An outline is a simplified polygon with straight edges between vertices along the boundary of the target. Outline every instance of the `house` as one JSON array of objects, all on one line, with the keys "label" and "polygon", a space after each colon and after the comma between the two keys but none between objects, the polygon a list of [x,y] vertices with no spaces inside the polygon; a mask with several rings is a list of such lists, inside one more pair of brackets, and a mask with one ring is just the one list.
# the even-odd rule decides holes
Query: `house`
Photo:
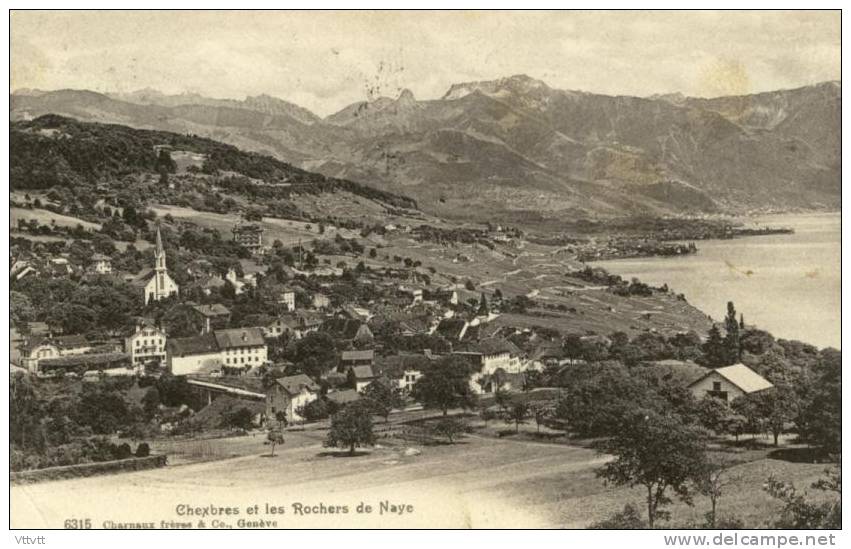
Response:
[{"label": "house", "polygon": [[332,318],[326,320],[319,329],[339,341],[349,343],[359,343],[373,341],[373,333],[363,321],[354,319],[344,318]]},{"label": "house", "polygon": [[92,351],[92,346],[83,335],[70,335],[66,336],[30,336],[19,348],[21,355],[21,366],[34,374],[41,373],[40,365],[42,361],[57,358],[83,354]]},{"label": "house", "polygon": [[89,268],[91,273],[102,275],[113,273],[112,272],[111,258],[102,254],[94,254],[91,259],[91,263]]},{"label": "house", "polygon": [[74,273],[74,267],[66,257],[58,257],[49,259],[49,266],[52,276],[57,277],[68,276]]},{"label": "house", "polygon": [[521,360],[522,351],[509,341],[501,338],[485,338],[475,343],[467,343],[459,347],[453,354],[463,357],[470,361],[476,371],[471,377],[470,384],[475,392],[494,392],[497,388],[504,387],[504,379],[506,375],[521,374],[526,367]]},{"label": "house", "polygon": [[186,273],[194,279],[201,279],[215,275],[216,271],[214,266],[209,260],[203,259],[197,259],[190,261],[186,268]]},{"label": "house", "polygon": [[708,395],[726,401],[731,401],[741,396],[769,389],[773,387],[772,383],[744,364],[739,363],[734,365],[713,369],[689,385],[690,389],[696,398],[700,399]]},{"label": "house", "polygon": [[380,358],[376,360],[373,370],[377,378],[389,380],[391,387],[398,389],[406,393],[410,392],[413,386],[433,360],[432,356],[421,354],[405,353]]},{"label": "house", "polygon": [[461,346],[452,353],[472,359],[475,364],[480,365],[483,373],[490,374],[499,368],[511,373],[521,372],[523,368],[521,357],[523,353],[518,347],[511,342],[502,338],[493,337],[470,343]]},{"label": "house", "polygon": [[368,350],[356,350],[344,351],[341,353],[340,368],[345,371],[349,368],[356,366],[372,366],[374,363],[374,350],[370,349]]},{"label": "house", "polygon": [[338,318],[358,320],[365,322],[371,319],[373,316],[372,312],[365,308],[356,306],[351,304],[347,304],[335,311],[335,316]]},{"label": "house", "polygon": [[338,371],[345,373],[350,384],[359,392],[376,378],[373,372],[374,356],[374,350],[354,350],[342,352]]},{"label": "house", "polygon": [[224,368],[248,369],[262,365],[267,362],[267,347],[261,328],[254,327],[252,328],[241,328],[225,330],[217,330],[213,332],[217,343],[222,355]]},{"label": "house", "polygon": [[399,321],[399,334],[405,337],[412,337],[418,335],[425,335],[429,334],[432,328],[432,321],[429,317],[412,317]]},{"label": "house", "polygon": [[243,277],[239,277],[235,269],[234,268],[230,268],[225,276],[225,280],[233,286],[235,295],[241,295],[244,291],[244,287],[250,283]]},{"label": "house", "polygon": [[264,230],[261,225],[250,223],[243,223],[241,222],[232,228],[233,235],[236,242],[253,253],[257,253],[262,251],[262,247],[263,241],[262,237]]},{"label": "house", "polygon": [[304,336],[299,329],[299,322],[294,316],[288,315],[282,315],[262,327],[265,338],[277,338],[284,334],[288,334],[295,339],[300,339]]},{"label": "house", "polygon": [[308,311],[303,311],[299,310],[294,313],[294,317],[298,320],[299,326],[302,331],[302,336],[310,332],[317,331],[320,329],[325,320],[325,316],[319,313]]},{"label": "house", "polygon": [[435,302],[445,306],[456,305],[459,303],[459,293],[455,290],[450,288],[448,289],[428,290],[424,292],[423,299],[429,302]]},{"label": "house", "polygon": [[167,337],[165,332],[156,326],[153,322],[146,319],[140,319],[136,324],[135,331],[124,340],[124,352],[130,356],[130,362],[133,367],[139,368],[149,363],[166,364],[166,353]]},{"label": "house", "polygon": [[204,294],[208,296],[224,287],[226,283],[223,277],[216,275],[211,276],[206,276],[200,281],[196,285]]},{"label": "house", "polygon": [[173,338],[168,340],[167,347],[167,362],[169,371],[174,375],[185,375],[189,374],[221,372],[223,360],[222,354],[218,347],[214,334],[208,333],[202,335],[183,338]]},{"label": "house", "polygon": [[38,269],[29,261],[23,260],[13,261],[10,267],[10,277],[17,281],[22,279],[30,275],[38,275]]},{"label": "house", "polygon": [[216,304],[196,305],[192,305],[191,309],[202,322],[201,334],[208,333],[218,329],[223,329],[227,327],[230,321],[231,313],[223,304],[215,303]]},{"label": "house", "polygon": [[167,358],[169,369],[173,375],[182,375],[204,373],[243,372],[262,365],[267,362],[267,350],[262,328],[252,327],[223,330],[217,330],[194,337],[170,339],[167,346]]},{"label": "house", "polygon": [[278,303],[284,306],[285,310],[289,312],[295,311],[296,306],[295,301],[295,291],[288,288],[282,290]]},{"label": "house", "polygon": [[319,310],[324,310],[330,308],[331,302],[329,297],[321,293],[315,293],[312,297],[312,308]]},{"label": "house", "polygon": [[532,353],[530,357],[530,361],[533,367],[538,370],[542,370],[546,367],[551,366],[559,366],[565,358],[563,348],[561,344],[557,342],[546,341],[539,344]]},{"label": "house", "polygon": [[317,331],[324,321],[324,317],[309,311],[297,311],[292,314],[284,314],[273,320],[263,327],[265,337],[270,338],[278,337],[286,333],[295,339],[300,339],[310,332]]},{"label": "house", "polygon": [[256,287],[260,276],[263,272],[263,268],[255,262],[248,260],[240,260],[243,276],[238,276],[236,269],[230,267],[224,279],[233,286],[235,294],[239,295],[244,292],[246,287]]},{"label": "house", "polygon": [[419,288],[401,286],[396,290],[396,295],[402,300],[403,304],[410,306],[418,303],[422,303],[423,299],[423,290]]},{"label": "house", "polygon": [[361,365],[357,366],[349,367],[347,376],[348,378],[354,386],[355,391],[359,393],[375,380],[376,378],[371,365]]},{"label": "house", "polygon": [[159,227],[157,227],[156,240],[154,255],[154,269],[144,269],[137,274],[130,283],[134,287],[141,293],[143,300],[146,305],[152,301],[157,301],[179,293],[179,289],[177,284],[167,272],[166,263],[166,256]]},{"label": "house", "polygon": [[274,384],[266,392],[266,415],[270,421],[275,420],[283,414],[288,424],[305,419],[298,413],[298,409],[317,399],[319,395],[319,386],[310,378],[304,374],[300,374],[276,379]]}]

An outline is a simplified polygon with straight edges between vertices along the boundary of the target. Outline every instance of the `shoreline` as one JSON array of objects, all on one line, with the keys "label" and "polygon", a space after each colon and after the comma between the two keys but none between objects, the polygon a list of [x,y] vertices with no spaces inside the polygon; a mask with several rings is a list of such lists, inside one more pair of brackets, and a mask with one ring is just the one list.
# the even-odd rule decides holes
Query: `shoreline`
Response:
[{"label": "shoreline", "polygon": [[[778,236],[793,239],[789,244],[805,253],[819,248],[838,244],[833,239],[808,241],[805,235],[813,234],[818,237],[822,231],[799,227],[791,233],[747,234],[735,238],[707,240],[701,250],[705,253],[682,256],[684,261],[690,257],[697,263],[686,263],[680,268],[663,263],[671,258],[667,256],[617,257],[592,260],[585,264],[626,278],[634,276],[652,286],[667,285],[673,291],[684,294],[690,304],[714,320],[721,312],[721,303],[713,304],[709,303],[722,292],[748,315],[748,311],[754,311],[751,316],[766,317],[753,323],[756,327],[766,330],[779,339],[795,340],[819,348],[833,348],[841,350],[841,334],[838,342],[818,337],[819,331],[814,329],[807,331],[796,330],[792,323],[781,328],[782,316],[772,312],[779,304],[794,298],[810,305],[814,310],[802,314],[824,319],[833,331],[832,308],[839,310],[839,296],[827,295],[817,287],[817,283],[830,284],[835,276],[831,263],[810,265],[801,259],[796,261],[794,256],[783,255],[784,259],[772,259],[773,240],[766,247],[754,240],[755,257],[751,259],[734,252],[743,250],[741,239],[762,236]],[[788,296],[783,293],[761,299],[752,297],[771,291],[771,284],[783,282],[808,289],[816,295]],[[816,212],[808,214],[778,214],[804,225],[809,218],[836,220],[841,228],[841,212]],[[625,269],[616,269],[618,261],[627,264]],[[705,279],[710,283],[701,285],[691,281]],[[801,278],[792,277],[788,271],[800,272]],[[729,256],[719,253],[719,249],[731,252]],[[833,257],[832,252],[826,252],[829,259]],[[778,277],[770,277],[776,270]],[[832,226],[829,234],[835,235]],[[717,312],[712,315],[706,311]]]}]

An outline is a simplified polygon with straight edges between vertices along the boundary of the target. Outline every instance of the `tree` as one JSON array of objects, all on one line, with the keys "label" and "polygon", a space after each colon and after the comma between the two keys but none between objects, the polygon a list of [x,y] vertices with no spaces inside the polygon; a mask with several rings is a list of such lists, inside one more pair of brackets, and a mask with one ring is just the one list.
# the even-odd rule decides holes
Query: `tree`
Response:
[{"label": "tree", "polygon": [[75,410],[75,419],[79,424],[90,426],[95,434],[111,434],[129,423],[132,419],[130,411],[121,393],[107,386],[100,386],[92,388],[85,387]]},{"label": "tree", "polygon": [[271,447],[271,452],[270,457],[274,457],[275,447],[280,444],[284,444],[285,442],[282,432],[278,429],[270,428],[267,434],[267,440]]},{"label": "tree", "polygon": [[583,349],[582,341],[580,336],[576,334],[569,334],[565,339],[563,345],[563,351],[566,357],[570,360],[572,364],[582,355]]},{"label": "tree", "polygon": [[437,435],[446,437],[449,443],[453,444],[455,439],[462,435],[467,430],[463,422],[453,417],[444,417],[437,421],[432,428],[433,433]]},{"label": "tree", "polygon": [[779,480],[772,475],[766,484],[765,489],[770,495],[782,501],[784,506],[779,518],[775,521],[772,527],[782,529],[841,529],[841,472],[837,470],[826,470],[827,477],[814,483],[812,487],[822,491],[835,493],[839,496],[829,501],[817,503],[807,501],[806,494],[799,493],[793,484]]},{"label": "tree", "polygon": [[468,363],[459,357],[450,356],[439,361],[426,370],[413,386],[411,396],[427,408],[440,409],[445,417],[450,408],[459,408],[470,409],[475,406],[476,398],[471,389],[469,381],[470,373]]},{"label": "tree", "polygon": [[713,431],[717,434],[721,434],[727,432],[727,420],[731,413],[730,408],[726,401],[707,395],[706,395],[696,403],[695,411],[699,424],[709,430]]},{"label": "tree", "polygon": [[248,221],[262,221],[263,217],[263,211],[258,208],[248,208],[244,213],[243,217]]},{"label": "tree", "polygon": [[149,387],[141,400],[142,407],[147,417],[150,418],[156,414],[159,408],[160,402],[160,397],[159,392],[156,387]]},{"label": "tree", "polygon": [[715,368],[729,365],[728,358],[727,348],[718,327],[714,324],[709,331],[707,339],[702,348],[705,364],[710,367]]},{"label": "tree", "polygon": [[672,490],[684,503],[693,504],[690,483],[695,473],[704,469],[706,461],[703,433],[699,429],[684,424],[676,417],[662,415],[652,411],[635,411],[626,418],[617,434],[601,445],[601,450],[616,457],[596,472],[598,476],[616,485],[641,486],[645,488],[648,523],[651,529],[659,518],[667,518],[669,514],[661,509],[671,501],[667,491]]},{"label": "tree", "polygon": [[727,361],[731,364],[736,362],[741,359],[740,329],[736,311],[732,301],[727,303],[727,314],[725,318],[725,326],[726,334],[724,340],[724,346],[727,352]]},{"label": "tree", "polygon": [[35,310],[28,296],[23,293],[15,291],[10,291],[9,296],[10,300],[9,304],[10,308],[10,320],[14,327],[19,328],[34,319],[35,314]]},{"label": "tree", "polygon": [[41,428],[40,421],[43,415],[42,405],[30,376],[18,372],[10,381],[9,390],[9,410],[10,442],[15,445],[19,445],[24,448],[37,447],[44,440],[39,436]]},{"label": "tree", "polygon": [[753,393],[740,396],[732,401],[731,408],[733,411],[744,419],[743,432],[751,434],[753,439],[757,433],[763,432],[763,416],[758,394]]},{"label": "tree", "polygon": [[798,399],[793,389],[787,385],[777,383],[774,387],[755,394],[756,404],[768,430],[772,434],[774,446],[778,446],[779,435],[783,433],[785,426],[797,416]]},{"label": "tree", "polygon": [[545,424],[545,423],[551,414],[551,410],[543,405],[536,405],[532,407],[532,411],[536,424],[536,428],[538,433],[540,433],[540,427]]},{"label": "tree", "polygon": [[632,374],[631,370],[619,362],[610,361],[596,364],[579,364],[565,371],[557,383],[564,388],[555,412],[556,417],[567,421],[572,431],[583,437],[610,436],[618,431],[623,419],[638,407],[649,409],[663,410],[666,404],[657,393],[647,386],[646,380]]},{"label": "tree", "polygon": [[519,432],[519,425],[528,419],[530,411],[530,407],[528,403],[524,402],[516,402],[508,410],[505,417],[506,423],[515,423],[515,432]]},{"label": "tree", "polygon": [[487,428],[488,421],[495,419],[497,416],[495,412],[491,410],[488,406],[484,405],[479,410],[479,415]]},{"label": "tree", "polygon": [[330,429],[325,442],[326,447],[349,448],[349,455],[354,455],[356,447],[375,444],[370,407],[359,402],[355,402],[346,406],[332,416]]},{"label": "tree", "polygon": [[323,398],[318,398],[297,408],[295,412],[309,422],[316,421],[327,418],[331,412],[328,402]]},{"label": "tree", "polygon": [[336,364],[338,354],[335,342],[329,334],[322,332],[310,332],[301,339],[296,341],[292,351],[287,357],[297,365],[300,371],[312,378],[318,379]]},{"label": "tree", "polygon": [[162,323],[166,329],[169,336],[178,338],[185,337],[196,336],[200,334],[203,326],[198,314],[193,311],[190,307],[180,304],[173,306],[167,310],[162,319]]},{"label": "tree", "polygon": [[390,411],[394,409],[400,408],[404,405],[404,401],[398,391],[390,387],[388,382],[384,380],[375,380],[367,385],[361,392],[365,400],[372,410],[374,414],[384,417],[386,423],[388,421]]},{"label": "tree", "polygon": [[244,407],[240,407],[225,414],[222,422],[223,426],[238,429],[247,430],[252,427],[253,415],[250,410]]},{"label": "tree", "polygon": [[706,496],[710,499],[711,509],[706,515],[708,527],[714,529],[717,524],[717,508],[718,502],[723,494],[724,488],[737,481],[739,477],[733,477],[728,474],[728,469],[718,463],[707,462],[706,466],[696,475],[696,485],[700,493]]},{"label": "tree", "polygon": [[507,413],[511,405],[511,393],[502,387],[500,383],[498,383],[498,378],[495,382],[496,388],[494,391],[494,402],[501,408],[504,413]]},{"label": "tree", "polygon": [[838,351],[827,354],[824,350],[816,367],[816,378],[813,383],[812,389],[807,397],[795,422],[800,436],[805,440],[821,448],[828,454],[837,456],[841,453],[842,417],[841,358]]}]

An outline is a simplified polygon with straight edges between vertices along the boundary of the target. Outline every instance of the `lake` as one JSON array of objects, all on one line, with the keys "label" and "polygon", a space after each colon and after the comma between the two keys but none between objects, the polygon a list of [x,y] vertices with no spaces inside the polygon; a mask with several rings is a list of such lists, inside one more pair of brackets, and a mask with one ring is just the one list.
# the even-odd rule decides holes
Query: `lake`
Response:
[{"label": "lake", "polygon": [[746,324],[764,329],[781,338],[796,339],[822,347],[829,346],[841,348],[841,264],[841,217],[839,213],[832,214],[774,215],[752,219],[764,225],[793,227],[795,234],[746,237],[737,239],[697,241],[698,253],[690,256],[648,258],[602,261],[595,264],[627,279],[634,277],[654,286],[668,285],[673,291],[685,294],[688,301],[717,320],[724,319],[727,301],[733,301],[738,312],[744,314]]}]

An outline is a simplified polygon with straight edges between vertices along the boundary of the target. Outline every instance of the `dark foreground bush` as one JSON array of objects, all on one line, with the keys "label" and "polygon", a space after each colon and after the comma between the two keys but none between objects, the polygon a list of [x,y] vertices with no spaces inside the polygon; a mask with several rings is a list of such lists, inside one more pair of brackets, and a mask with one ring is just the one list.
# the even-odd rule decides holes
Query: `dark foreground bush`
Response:
[{"label": "dark foreground bush", "polygon": [[588,527],[591,529],[615,529],[619,530],[628,529],[643,529],[647,528],[647,524],[642,520],[641,515],[635,505],[630,503],[625,505],[622,511],[618,512],[603,520],[592,524]]}]

